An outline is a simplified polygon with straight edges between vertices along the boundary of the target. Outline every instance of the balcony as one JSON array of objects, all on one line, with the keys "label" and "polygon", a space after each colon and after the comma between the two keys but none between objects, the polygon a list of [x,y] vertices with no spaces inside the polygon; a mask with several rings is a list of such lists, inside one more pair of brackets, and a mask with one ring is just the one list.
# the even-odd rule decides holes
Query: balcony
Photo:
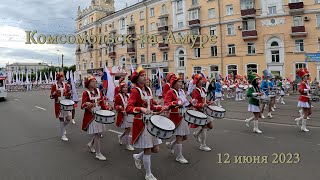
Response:
[{"label": "balcony", "polygon": [[131,47],[128,47],[127,49],[127,53],[130,54],[128,55],[135,54],[135,48]]},{"label": "balcony", "polygon": [[198,19],[194,19],[196,20],[190,20],[189,23],[189,27],[193,27],[200,26],[200,20]]},{"label": "balcony", "polygon": [[116,57],[116,52],[111,52],[108,54],[110,55],[108,56],[112,58],[113,56],[113,58]]},{"label": "balcony", "polygon": [[241,10],[241,16],[244,17],[255,17],[256,15],[256,9],[254,8],[250,8],[252,9],[247,9]]},{"label": "balcony", "polygon": [[128,25],[128,28],[134,28],[135,27],[135,23],[134,22],[130,22]]},{"label": "balcony", "polygon": [[289,12],[291,15],[298,14],[303,14],[304,12],[304,3],[302,2],[298,2],[296,3],[289,3],[289,10],[290,8]]},{"label": "balcony", "polygon": [[162,50],[168,50],[169,49],[169,45],[165,43],[159,43],[159,49]]},{"label": "balcony", "polygon": [[251,40],[259,38],[257,36],[257,31],[255,30],[245,30],[247,31],[242,31],[242,38],[245,40]]},{"label": "balcony", "polygon": [[161,33],[159,34],[163,33],[167,33],[169,29],[168,26],[161,26],[163,27],[158,27],[158,33]]},{"label": "balcony", "polygon": [[291,37],[297,38],[302,37],[306,37],[308,33],[305,31],[305,26],[296,26],[292,27],[292,32],[291,35],[290,33]]}]

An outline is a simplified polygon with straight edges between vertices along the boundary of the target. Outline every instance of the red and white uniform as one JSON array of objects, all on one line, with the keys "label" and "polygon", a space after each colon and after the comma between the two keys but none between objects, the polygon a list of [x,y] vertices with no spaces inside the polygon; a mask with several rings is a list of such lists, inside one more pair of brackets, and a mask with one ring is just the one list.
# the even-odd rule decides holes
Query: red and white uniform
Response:
[{"label": "red and white uniform", "polygon": [[175,135],[184,136],[191,133],[190,132],[187,122],[183,120],[183,118],[182,114],[185,113],[186,109],[182,107],[185,105],[185,104],[179,94],[175,89],[170,89],[167,93],[165,98],[164,101],[165,106],[168,106],[169,108],[169,118],[175,125],[177,127],[175,131]]},{"label": "red and white uniform", "polygon": [[90,92],[89,91],[89,90],[83,92],[82,99],[81,109],[85,109],[84,114],[82,125],[82,130],[87,131],[89,132],[87,133],[90,134],[94,134],[88,131],[92,131],[91,130],[96,132],[93,133],[99,133],[99,130],[101,133],[104,129],[105,130],[104,124],[96,123],[98,122],[94,121],[94,107],[87,107],[86,103],[88,102],[96,104],[94,103],[96,103],[98,107],[96,108],[100,108],[103,110],[110,110],[111,108],[110,106],[106,106],[106,104],[101,91],[97,88]]},{"label": "red and white uniform", "polygon": [[162,95],[162,96],[164,99],[167,93],[171,88],[170,84],[168,83],[166,83],[163,88]]},{"label": "red and white uniform", "polygon": [[306,108],[310,108],[310,104],[309,101],[310,101],[308,97],[308,93],[305,91],[309,91],[310,93],[310,88],[307,83],[307,82],[303,80],[304,81],[301,81],[299,89],[300,96],[299,97],[298,107]]},{"label": "red and white uniform", "polygon": [[126,109],[128,102],[129,97],[127,94],[123,95],[122,93],[118,93],[115,97],[114,103],[114,107],[117,112],[116,125],[117,127],[124,128],[132,127],[132,119],[128,119],[131,118],[133,117],[129,115],[126,115]]},{"label": "red and white uniform", "polygon": [[155,106],[155,102],[152,99],[150,88],[145,89],[145,87],[142,87],[137,84],[131,91],[130,98],[129,96],[128,104],[126,108],[126,112],[129,114],[134,114],[133,124],[132,131],[132,144],[137,148],[151,148],[156,145],[160,144],[163,142],[161,140],[156,138],[149,133],[145,127],[143,120],[144,115],[140,111],[142,107],[144,108],[148,108],[148,101],[150,101],[149,108],[153,111],[161,111],[161,106]]},{"label": "red and white uniform", "polygon": [[[62,86],[61,86],[56,83],[52,85],[51,89],[51,93],[50,98],[53,99],[54,99],[55,105],[54,104],[55,114],[56,118],[63,118],[60,108],[59,104],[60,100],[65,99],[71,96],[71,91],[68,91],[68,87],[66,83],[62,83]],[[57,92],[54,96],[53,93],[57,91]]]}]

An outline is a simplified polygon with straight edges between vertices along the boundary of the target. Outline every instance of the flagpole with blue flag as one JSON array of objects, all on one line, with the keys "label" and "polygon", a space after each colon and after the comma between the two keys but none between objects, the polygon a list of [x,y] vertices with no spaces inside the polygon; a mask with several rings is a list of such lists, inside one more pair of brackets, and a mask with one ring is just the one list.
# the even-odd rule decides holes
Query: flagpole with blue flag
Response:
[{"label": "flagpole with blue flag", "polygon": [[158,75],[159,89],[159,96],[162,96],[162,80],[161,80],[163,76],[161,72],[159,66],[158,68]]},{"label": "flagpole with blue flag", "polygon": [[105,65],[104,70],[103,78],[102,83],[102,84],[104,88],[107,88],[107,94],[106,96],[108,100],[112,102],[114,100],[114,96],[115,86],[111,75],[107,67]]}]

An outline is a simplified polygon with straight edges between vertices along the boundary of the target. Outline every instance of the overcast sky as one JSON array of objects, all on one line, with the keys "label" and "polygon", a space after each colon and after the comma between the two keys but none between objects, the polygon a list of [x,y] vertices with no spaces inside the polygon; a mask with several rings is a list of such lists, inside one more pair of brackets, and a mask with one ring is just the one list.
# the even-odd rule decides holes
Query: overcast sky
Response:
[{"label": "overcast sky", "polygon": [[[61,54],[64,54],[65,65],[69,66],[75,64],[75,45],[55,45],[41,44],[43,45],[35,44],[25,44],[26,40],[26,35],[25,31],[32,31],[37,30],[37,34],[74,34],[75,28],[75,20],[77,13],[78,5],[83,9],[89,6],[92,0],[9,0],[2,0],[0,6],[0,67],[4,67],[6,63],[21,62],[45,62],[49,64],[57,65],[62,62],[58,60],[58,56],[61,61]],[[139,0],[115,0],[115,6],[117,11],[125,7],[127,2],[130,5],[137,3]]]}]

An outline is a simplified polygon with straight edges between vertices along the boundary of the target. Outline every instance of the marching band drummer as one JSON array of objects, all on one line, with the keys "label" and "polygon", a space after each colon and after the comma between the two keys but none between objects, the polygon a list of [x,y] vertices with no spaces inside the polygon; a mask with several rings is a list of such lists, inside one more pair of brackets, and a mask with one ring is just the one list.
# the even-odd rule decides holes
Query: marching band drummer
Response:
[{"label": "marching band drummer", "polygon": [[[271,92],[272,90],[273,89],[275,85],[274,80],[275,78],[273,74],[271,72],[270,75],[270,79],[268,83],[269,89]],[[276,97],[274,96],[275,97],[270,97],[270,105],[269,105],[272,111],[275,111],[276,107],[275,105],[275,101]]]},{"label": "marching band drummer", "polygon": [[279,103],[284,104],[285,104],[284,99],[283,100],[285,93],[284,92],[284,88],[281,80],[280,80],[277,85],[277,86],[280,90],[278,91],[280,91],[279,96],[276,100],[278,103],[280,99],[282,101]]},{"label": "marching band drummer", "polygon": [[[263,80],[261,82],[260,89],[261,89],[263,93],[264,91],[264,96],[267,97],[269,96],[269,82],[268,84],[270,76],[270,75],[267,70],[264,70],[263,73]],[[263,113],[264,113],[265,106],[268,104],[266,104],[262,103],[261,112],[261,116],[264,120],[265,117]],[[271,108],[270,103],[269,101],[268,112],[267,116],[270,118],[272,118],[271,112]]]},{"label": "marching band drummer", "polygon": [[294,119],[299,127],[300,121],[302,122],[301,128],[301,131],[305,132],[309,132],[309,131],[306,127],[307,119],[312,113],[311,108],[310,97],[309,99],[308,95],[310,92],[310,86],[308,86],[307,81],[309,77],[309,72],[306,68],[305,69],[299,68],[296,74],[302,79],[299,89],[300,94],[298,104],[297,106],[301,108],[303,113],[301,117],[299,118]]},{"label": "marching band drummer", "polygon": [[[206,80],[201,74],[196,74],[198,75],[195,75],[193,83],[197,86],[196,87],[193,91],[192,94],[192,100],[197,102],[192,106],[197,110],[203,112],[205,107],[212,104],[212,102],[206,100],[206,95],[205,91],[202,87]],[[199,149],[205,151],[211,151],[211,147],[210,149],[206,144],[207,134],[208,129],[212,129],[213,127],[212,123],[213,119],[212,117],[208,116],[207,123],[206,125],[201,127],[201,130],[194,132],[193,135],[197,140],[200,144],[200,145]],[[191,124],[191,128],[197,128],[198,126]]]},{"label": "marching band drummer", "polygon": [[71,92],[69,91],[67,85],[62,81],[64,81],[64,77],[63,72],[59,72],[61,73],[57,73],[56,77],[57,83],[53,84],[51,88],[51,93],[50,98],[55,100],[55,112],[56,118],[59,118],[60,123],[60,127],[61,139],[64,141],[68,141],[68,139],[66,136],[66,131],[65,127],[70,123],[72,114],[70,111],[61,111],[60,108],[60,100],[64,99],[69,96],[71,96]]},{"label": "marching band drummer", "polygon": [[169,73],[166,78],[166,84],[163,86],[162,97],[165,98],[166,93],[170,90],[171,86],[170,87],[170,82],[172,77],[176,75],[173,73]]},{"label": "marching band drummer", "polygon": [[161,140],[153,136],[149,133],[145,127],[144,121],[146,117],[144,116],[150,114],[151,110],[158,111],[163,111],[169,108],[166,106],[154,106],[154,101],[151,101],[152,97],[150,95],[149,89],[145,87],[146,79],[146,72],[142,67],[138,67],[131,76],[131,82],[137,85],[131,91],[131,92],[126,109],[127,114],[134,114],[134,117],[132,131],[132,143],[135,148],[139,148],[144,149],[141,153],[133,155],[136,167],[139,169],[141,169],[142,162],[146,172],[145,179],[148,180],[156,180],[156,179],[151,172],[151,153],[159,153],[159,146],[162,142]]},{"label": "marching band drummer", "polygon": [[259,117],[261,117],[260,103],[259,99],[254,98],[258,96],[264,95],[265,94],[260,92],[258,79],[259,77],[254,72],[250,71],[248,75],[248,80],[250,81],[251,85],[250,84],[247,92],[247,96],[249,99],[248,111],[253,113],[254,116],[250,118],[245,120],[246,126],[249,127],[252,120],[254,121],[254,125],[253,132],[256,133],[261,133],[263,132],[259,130],[258,125],[258,121]]},{"label": "marching band drummer", "polygon": [[[190,132],[188,124],[183,118],[183,114],[185,113],[185,107],[189,106],[189,102],[185,97],[181,97],[179,92],[183,91],[182,88],[182,79],[175,76],[172,76],[171,80],[170,85],[172,88],[168,91],[164,100],[165,105],[169,107],[169,119],[172,120],[176,127],[175,131],[176,139],[171,142],[167,142],[166,144],[168,148],[171,152],[177,152],[177,154],[176,161],[185,164],[189,162],[183,157],[182,153],[182,142],[186,140],[187,140],[187,135],[191,133]],[[173,150],[176,149],[176,151]]]},{"label": "marching band drummer", "polygon": [[[75,115],[75,108],[77,107],[77,103],[79,102],[75,102],[74,107],[74,109],[72,111],[72,121],[71,119],[72,124],[75,124],[75,119],[74,121]],[[67,83],[68,89],[68,91],[72,92],[71,78],[70,77]],[[72,93],[69,94],[71,95],[65,98],[68,99],[72,100],[73,99],[72,94]]]},{"label": "marching band drummer", "polygon": [[95,78],[91,76],[86,79],[85,84],[85,88],[87,88],[87,90],[83,92],[82,99],[81,109],[85,109],[84,111],[84,115],[82,125],[82,130],[86,131],[88,133],[86,134],[94,135],[91,141],[87,144],[91,152],[92,153],[96,153],[96,154],[95,158],[99,160],[106,160],[106,159],[101,153],[101,133],[106,130],[106,128],[104,124],[96,122],[94,119],[94,113],[96,110],[100,110],[100,108],[103,110],[109,110],[113,109],[111,107],[106,105],[105,100],[102,93],[97,86],[97,82]]},{"label": "marching band drummer", "polygon": [[122,128],[126,130],[122,133],[122,134],[118,136],[119,142],[119,144],[122,144],[123,140],[124,141],[126,145],[126,149],[130,151],[134,151],[134,149],[132,145],[131,144],[131,139],[129,135],[132,127],[132,120],[134,119],[128,119],[133,117],[126,114],[126,108],[128,101],[129,97],[127,93],[128,92],[128,88],[126,83],[125,81],[121,81],[121,83],[119,85],[119,89],[118,94],[116,94],[114,102],[114,108],[117,112],[116,126]]}]

